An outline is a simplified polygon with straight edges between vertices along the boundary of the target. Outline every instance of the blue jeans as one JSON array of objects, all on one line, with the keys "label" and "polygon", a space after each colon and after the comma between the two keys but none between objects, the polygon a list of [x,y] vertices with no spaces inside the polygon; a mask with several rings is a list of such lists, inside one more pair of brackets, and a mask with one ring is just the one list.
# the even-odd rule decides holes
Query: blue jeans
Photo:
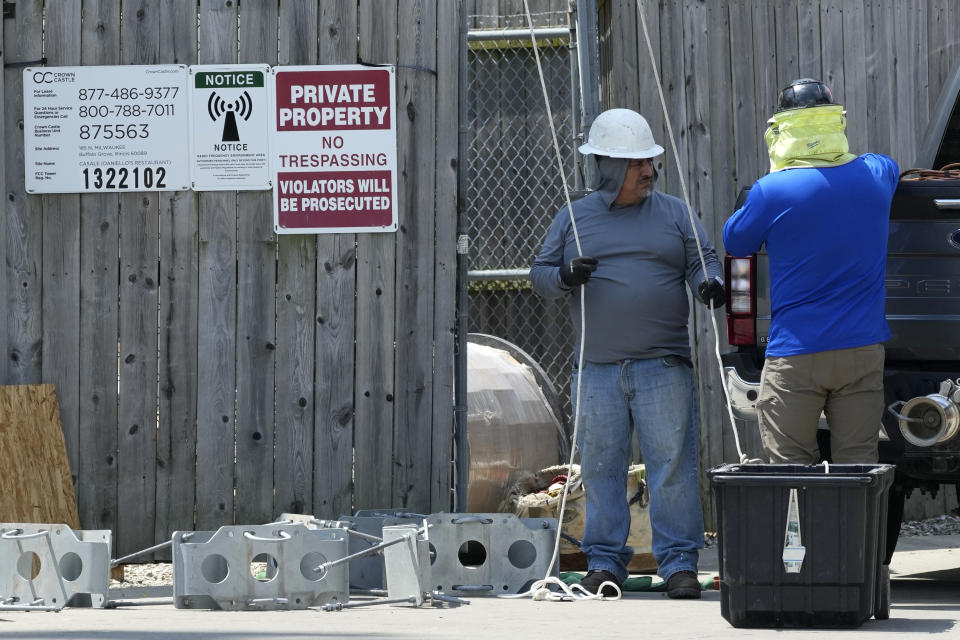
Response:
[{"label": "blue jeans", "polygon": [[[586,516],[582,547],[591,570],[607,570],[623,580],[634,551],[626,545],[629,530],[630,516],[626,493],[626,475],[630,460],[632,436],[635,429],[644,460],[651,499],[650,508],[653,553],[659,565],[658,574],[665,580],[678,571],[697,571],[698,549],[703,547],[703,520],[698,481],[698,426],[697,397],[692,368],[676,355],[608,364],[586,363],[582,372],[581,409],[578,437],[582,477],[586,494]],[[572,383],[572,399],[576,403],[577,372],[575,368]]]}]

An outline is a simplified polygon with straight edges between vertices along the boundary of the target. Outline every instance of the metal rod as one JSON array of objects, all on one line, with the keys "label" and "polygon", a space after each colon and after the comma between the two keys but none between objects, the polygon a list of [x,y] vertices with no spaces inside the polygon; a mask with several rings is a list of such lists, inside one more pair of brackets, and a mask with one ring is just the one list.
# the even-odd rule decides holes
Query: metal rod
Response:
[{"label": "metal rod", "polygon": [[416,603],[416,596],[409,596],[405,598],[381,599],[366,602],[346,603],[330,603],[323,606],[323,611],[338,611],[349,608],[354,608],[368,606],[388,604]]},{"label": "metal rod", "polygon": [[[469,224],[466,207],[469,164],[469,145],[468,42],[469,36],[467,3],[462,0],[459,4],[460,17],[460,39],[458,87],[457,220],[457,288],[454,387],[454,444],[455,476],[453,485],[455,510],[466,510],[467,487],[469,476],[469,448],[467,438],[467,356],[468,306]],[[438,505],[440,511],[443,505]]]},{"label": "metal rod", "polygon": [[[518,41],[530,41],[530,28],[524,28],[513,29],[479,30],[467,31],[466,42],[509,40]],[[538,39],[565,38],[570,38],[570,30],[566,27],[541,27],[532,29]],[[461,4],[461,24],[463,24],[463,17],[466,13]]]},{"label": "metal rod", "polygon": [[469,605],[470,601],[452,596],[450,596],[438,591],[434,591],[429,595],[435,600],[456,604]]},{"label": "metal rod", "polygon": [[[577,58],[580,84],[581,122],[577,135],[585,136],[600,110],[600,98],[599,73],[597,0],[577,0],[576,18],[577,22]],[[592,185],[596,166],[593,161],[588,160],[583,163],[587,187]]]},{"label": "metal rod", "polygon": [[530,270],[526,268],[521,269],[509,269],[487,270],[474,270],[468,271],[468,279],[473,280],[523,280],[528,278]]},{"label": "metal rod", "polygon": [[134,558],[154,552],[172,545],[172,539],[170,540],[133,553],[111,561],[110,566],[114,567],[122,563]]},{"label": "metal rod", "polygon": [[[128,560],[163,549],[172,545],[173,539],[136,552],[127,555],[117,559],[111,560],[110,566],[114,567]],[[181,535],[182,541],[187,541],[194,536],[195,532],[187,532]]]},{"label": "metal rod", "polygon": [[107,609],[112,609],[124,607],[140,606],[168,605],[173,603],[173,598],[143,598],[145,599],[133,600],[111,600],[107,602],[104,608]]},{"label": "metal rod", "polygon": [[[325,563],[319,565],[313,569],[316,572],[325,572],[331,568],[358,558],[376,554],[380,550],[407,540],[410,536],[407,534],[393,540],[381,543],[359,552]],[[419,535],[423,533],[424,529],[422,528],[417,530],[416,534]]]},{"label": "metal rod", "polygon": [[[573,0],[569,4],[569,9],[567,15],[568,22],[571,31],[571,35],[567,45],[568,64],[570,95],[571,131],[574,149],[582,145],[582,136],[579,125],[580,104],[578,46],[579,48],[577,26],[577,3]],[[581,165],[581,155],[575,151],[572,155],[574,187],[574,191],[582,191],[584,187],[583,167]]]},{"label": "metal rod", "polygon": [[58,612],[62,609],[55,606],[44,606],[22,605],[0,605],[0,611],[35,611]]},{"label": "metal rod", "polygon": [[355,530],[347,526],[337,526],[343,524],[338,521],[321,520],[314,518],[310,521],[311,523],[326,529],[343,529],[350,535],[367,540],[379,543],[382,542],[382,538],[369,534]]},{"label": "metal rod", "polygon": [[350,534],[357,537],[363,539],[377,543],[383,542],[383,539],[379,537],[354,530],[349,528],[345,530]]},{"label": "metal rod", "polygon": [[382,596],[388,595],[388,590],[382,589],[374,589],[364,588],[350,587],[350,595]]}]

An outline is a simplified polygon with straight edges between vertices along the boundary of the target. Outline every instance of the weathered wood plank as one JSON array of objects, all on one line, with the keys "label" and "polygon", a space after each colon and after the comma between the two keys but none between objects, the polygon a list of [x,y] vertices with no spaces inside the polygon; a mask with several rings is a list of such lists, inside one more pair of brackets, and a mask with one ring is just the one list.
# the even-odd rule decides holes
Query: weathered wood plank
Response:
[{"label": "weathered wood plank", "polygon": [[[42,380],[55,386],[59,401],[60,417],[71,471],[74,475],[79,467],[79,353],[80,329],[79,324],[80,236],[79,195],[75,194],[45,195],[42,202],[43,216],[43,343]],[[80,29],[80,0],[71,0],[47,7],[45,24],[48,64],[52,66],[73,65],[80,57],[81,36]]]},{"label": "weathered wood plank", "polygon": [[888,3],[881,0],[864,0],[864,10],[866,65],[866,118],[868,125],[868,143],[866,148],[878,153],[890,154],[892,147],[892,123],[894,115],[892,74],[894,69],[893,58],[893,26],[890,21],[892,9],[888,11]]},{"label": "weathered wood plank", "polygon": [[732,0],[729,6],[730,36],[731,42],[740,43],[739,48],[745,55],[731,56],[731,92],[734,99],[733,108],[733,148],[736,164],[736,177],[735,192],[739,192],[743,187],[751,185],[761,174],[766,172],[767,162],[761,163],[757,152],[758,144],[757,138],[762,136],[765,116],[758,114],[754,87],[753,62],[746,52],[753,52],[753,37],[749,7],[746,0]]},{"label": "weathered wood plank", "polygon": [[456,320],[456,290],[457,174],[466,167],[458,161],[457,135],[459,126],[458,111],[446,105],[458,104],[458,58],[451,53],[458,50],[460,13],[458,3],[439,3],[437,13],[437,60],[435,176],[436,192],[434,205],[435,243],[435,265],[433,289],[435,298],[433,339],[434,343],[432,440],[430,512],[450,511],[452,503],[452,471],[453,401],[454,385],[453,378],[454,344]]},{"label": "weathered wood plank", "polygon": [[[666,124],[657,86],[657,74],[662,82],[665,70],[661,64],[662,52],[661,16],[657,3],[640,3],[650,41],[650,48],[643,31],[643,23],[635,0],[621,0],[623,6],[620,16],[625,21],[624,32],[636,24],[636,37],[625,39],[624,52],[628,56],[627,47],[634,47],[636,51],[638,77],[636,89],[639,93],[637,106],[623,105],[638,109],[648,122],[654,135],[654,139],[666,150],[664,154],[653,159],[655,166],[662,178],[656,188],[666,191],[669,186],[665,176],[667,166],[674,164],[673,153],[668,138]],[[677,119],[681,114],[670,112],[670,119]],[[632,86],[634,82],[631,76],[628,81]],[[613,64],[615,70],[618,62],[614,60]]]},{"label": "weathered wood plank", "polygon": [[[655,93],[651,64],[642,31],[638,24],[637,10],[635,0],[612,0],[609,4],[610,17],[609,34],[606,39],[608,46],[601,50],[609,54],[609,67],[612,73],[625,80],[610,83],[609,92],[604,92],[609,103],[604,103],[605,108],[620,107],[638,110],[642,109],[640,95],[642,86],[653,89],[653,92],[644,91],[643,93]],[[649,114],[644,112],[645,117],[653,128],[662,129],[662,117],[658,117],[660,110],[656,104],[650,104]],[[659,41],[652,35],[655,51],[659,49]],[[579,37],[587,37],[587,34],[579,34]]]},{"label": "weathered wood plank", "polygon": [[473,5],[471,13],[473,17],[471,29],[497,28],[502,26],[500,15],[499,0],[473,0]]},{"label": "weathered wood plank", "polygon": [[773,7],[764,0],[753,0],[751,9],[753,26],[753,63],[755,78],[753,98],[755,102],[757,119],[753,125],[755,150],[760,173],[752,178],[749,184],[768,171],[768,154],[763,135],[766,120],[772,115],[779,89],[776,77],[777,69],[775,60],[776,56],[775,31]]},{"label": "weathered wood plank", "polygon": [[[153,545],[155,528],[157,395],[158,347],[157,291],[159,275],[158,271],[159,199],[156,193],[125,193],[120,195],[119,383],[118,422],[118,517],[116,551],[122,555]],[[124,5],[120,56],[122,64],[156,64],[159,60],[160,22],[156,4],[145,0],[131,0]]]},{"label": "weathered wood plank", "polygon": [[[6,286],[5,317],[7,339],[3,382],[7,384],[25,384],[41,382],[42,332],[42,199],[25,193],[23,137],[21,123],[23,116],[22,69],[18,67],[4,68],[5,103],[4,121],[6,143],[5,150],[6,213],[4,278]],[[15,18],[3,20],[6,61],[29,61],[42,57],[42,2],[35,1],[18,4]]]},{"label": "weathered wood plank", "polygon": [[852,1],[843,4],[843,66],[845,79],[844,94],[841,98],[847,112],[847,136],[851,152],[858,154],[873,150],[868,147],[867,131],[866,78],[866,63],[864,21],[864,10],[862,0]]},{"label": "weathered wood plank", "polygon": [[[275,507],[277,511],[301,511],[313,503],[313,462],[315,399],[314,395],[317,276],[317,240],[313,235],[281,235],[278,240],[279,249],[276,305],[277,319],[277,361],[276,382]],[[280,63],[289,65],[315,64],[317,60],[318,9],[315,4],[292,2],[280,3]]]},{"label": "weathered wood plank", "polygon": [[[4,271],[0,279],[0,295],[5,304],[8,299],[9,278],[6,271],[7,259],[7,244],[5,240],[7,236],[7,217],[6,210],[0,218],[0,235],[4,238],[0,242],[0,265],[4,266]],[[5,362],[0,368],[0,382],[7,382],[7,366],[6,362],[10,353],[8,337],[8,324],[3,320],[0,324],[0,356]],[[0,173],[6,186],[7,145],[5,144],[8,125],[4,116],[0,128],[0,149],[4,149],[0,156]],[[4,28],[0,27],[0,63],[5,63]],[[6,105],[5,81],[7,73],[0,73],[0,98]]]},{"label": "weathered wood plank", "polygon": [[80,526],[75,497],[61,424],[56,392],[52,384],[35,385],[0,386],[0,472],[4,479],[4,489],[0,494],[0,522],[62,523],[76,529]]},{"label": "weathered wood plank", "polygon": [[[820,17],[820,1],[797,2],[798,22],[798,43],[799,47],[798,56],[799,76],[804,77],[810,77],[821,80],[824,73],[822,62],[822,50]],[[787,82],[793,81],[791,77]]]},{"label": "weathered wood plank", "polygon": [[[693,214],[699,217],[708,235],[701,242],[714,241],[715,222],[718,213],[714,204],[714,169],[711,151],[712,128],[715,108],[724,95],[712,94],[712,46],[711,34],[715,26],[708,23],[708,6],[697,0],[685,0],[683,10],[684,38],[689,43],[684,49],[684,76],[690,79],[685,86],[685,98],[687,106],[687,120],[683,123],[689,147],[689,157],[683,168]],[[691,304],[690,327],[692,354],[695,363],[699,392],[701,448],[705,433],[716,434],[722,445],[723,413],[715,409],[723,406],[723,391],[714,353],[715,340],[709,309],[693,299]],[[701,465],[700,489],[702,506],[709,520],[712,509],[709,483],[704,472],[709,466]],[[709,450],[701,450],[701,459],[708,459]]]},{"label": "weathered wood plank", "polygon": [[120,231],[121,235],[120,300],[119,325],[120,329],[119,400],[118,498],[119,510],[117,552],[121,555],[154,545],[155,526],[157,393],[157,318],[158,248],[159,222],[156,193],[141,193],[134,196],[121,195]]},{"label": "weathered wood plank", "polygon": [[823,0],[820,7],[821,51],[822,80],[831,88],[836,99],[842,103],[846,94],[846,80],[844,72],[844,46],[843,19],[844,3],[840,0]]},{"label": "weathered wood plank", "polygon": [[396,297],[396,372],[394,410],[394,451],[393,506],[423,512],[430,509],[433,396],[434,247],[435,243],[434,212],[435,203],[436,75],[418,69],[436,69],[436,3],[419,1],[406,3],[399,15],[399,32],[397,86],[398,113],[406,115],[397,119],[398,145],[398,204],[400,218],[397,236]]},{"label": "weathered wood plank", "polygon": [[[215,486],[208,488],[198,475],[198,521],[205,514],[222,518],[218,523],[267,521],[271,519],[272,496],[267,496],[266,509],[259,500],[258,487],[262,485],[262,472],[269,474],[270,455],[267,459],[268,469],[260,470],[256,465],[265,462],[260,456],[248,457],[258,430],[241,431],[235,409],[240,397],[251,393],[250,389],[239,387],[237,370],[242,339],[238,337],[237,316],[238,281],[237,276],[237,198],[235,192],[201,192],[199,200],[199,214],[201,234],[200,254],[200,326],[205,328],[200,337],[200,399],[198,403],[198,468],[211,458],[218,467]],[[215,0],[201,0],[198,63],[203,64],[229,64],[237,60],[236,28],[238,17],[236,5]],[[217,323],[211,332],[202,319],[205,313],[210,313]],[[217,363],[210,379],[204,375],[205,367]],[[208,398],[203,386],[213,383],[215,390]],[[211,348],[216,355],[212,363],[204,362]],[[216,510],[225,502],[228,508],[224,514]],[[234,489],[227,494],[229,484]],[[233,447],[223,445],[232,441]]]},{"label": "weathered wood plank", "polygon": [[[204,529],[233,523],[241,501],[235,491],[239,469],[235,464],[236,430],[235,402],[237,377],[236,367],[237,237],[236,197],[234,192],[203,192],[199,198],[199,301],[197,443],[197,529]],[[236,7],[206,0],[201,3],[198,63],[227,64],[235,59],[237,42],[234,37],[237,21]]]},{"label": "weathered wood plank", "polygon": [[[80,314],[80,403],[80,449],[77,491],[81,524],[85,529],[112,529],[115,537],[118,514],[116,453],[118,446],[117,383],[119,268],[119,200],[116,194],[90,194],[80,196],[81,249]],[[88,0],[82,6],[81,63],[85,65],[117,65],[120,59],[120,8],[113,2]]]},{"label": "weathered wood plank", "polygon": [[[679,173],[688,161],[689,148],[685,126],[688,118],[685,91],[686,78],[683,64],[684,58],[685,36],[683,32],[683,4],[670,2],[660,4],[660,79],[666,103],[665,129],[661,144],[666,151],[662,158],[664,166],[657,188],[677,197],[683,197]],[[666,126],[668,118],[672,132],[672,142],[670,136],[670,131]],[[656,92],[656,84],[649,86],[652,92]]]},{"label": "weathered wood plank", "polygon": [[895,3],[893,12],[895,59],[894,121],[893,144],[894,159],[905,168],[915,166],[917,148],[927,122],[929,111],[927,92],[928,72],[927,21],[918,7],[909,3]]},{"label": "weathered wood plank", "polygon": [[[317,263],[323,267],[317,271],[315,418],[315,439],[313,461],[313,512],[319,517],[335,517],[353,513],[354,376],[344,374],[355,369],[354,346],[356,267],[356,234],[336,234],[317,236]],[[320,39],[319,64],[340,64],[355,63],[357,55],[357,3],[353,0],[339,0],[320,7],[319,30],[328,36]]]},{"label": "weathered wood plank", "polygon": [[799,43],[797,2],[793,0],[775,0],[774,7],[776,47],[776,87],[783,87],[795,79],[799,77]]},{"label": "weathered wood plank", "polygon": [[928,102],[929,110],[927,118],[931,115],[942,88],[949,78],[953,69],[951,65],[952,59],[951,52],[952,42],[956,38],[956,31],[950,31],[950,5],[957,4],[948,0],[929,0],[927,16],[928,47],[929,53],[928,78]]},{"label": "weathered wood plank", "polygon": [[235,207],[227,205],[224,198],[207,196],[220,194],[203,193],[199,203],[199,242],[198,263],[199,281],[198,344],[197,458],[196,463],[197,501],[196,526],[200,529],[209,529],[233,522],[234,506],[234,434],[235,350],[236,248]]},{"label": "weathered wood plank", "polygon": [[[355,396],[355,442],[362,444],[355,449],[355,481],[354,506],[358,509],[390,506],[392,498],[393,440],[394,362],[396,276],[396,235],[391,233],[374,233],[357,235],[357,301]],[[360,61],[380,64],[397,64],[397,3],[393,1],[360,0],[358,17]]]},{"label": "weathered wood plank", "polygon": [[[157,429],[156,500],[155,543],[169,540],[173,531],[193,530],[196,495],[197,346],[198,324],[198,225],[197,196],[192,192],[162,192],[157,194],[160,204],[159,227],[160,241],[159,320],[159,420]],[[197,50],[196,14],[192,4],[171,3],[160,6],[160,60],[169,63],[192,64],[196,62]],[[157,560],[169,560],[170,552],[166,550],[154,554]]]},{"label": "weathered wood plank", "polygon": [[[238,192],[237,197],[237,394],[236,402],[237,490],[236,522],[266,521],[280,513],[274,504],[273,486],[275,430],[274,400],[276,356],[275,295],[276,269],[276,237],[273,232],[271,192]],[[267,63],[275,65],[277,61],[277,47],[273,34],[277,33],[279,16],[277,3],[241,3],[239,7],[240,36],[238,56],[241,63]]]}]

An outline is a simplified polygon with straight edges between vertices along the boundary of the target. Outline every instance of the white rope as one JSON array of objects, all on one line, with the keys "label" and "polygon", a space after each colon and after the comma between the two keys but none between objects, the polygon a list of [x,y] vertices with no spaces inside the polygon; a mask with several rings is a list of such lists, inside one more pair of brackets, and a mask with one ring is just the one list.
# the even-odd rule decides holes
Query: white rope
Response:
[{"label": "white rope", "polygon": [[[578,372],[574,408],[574,426],[571,441],[570,457],[567,467],[567,480],[564,484],[558,516],[558,526],[552,555],[544,579],[535,583],[527,593],[517,595],[520,597],[533,596],[534,600],[554,600],[547,597],[543,592],[551,593],[546,585],[551,584],[561,584],[565,596],[557,599],[604,599],[604,596],[591,594],[577,584],[579,594],[569,589],[561,581],[550,576],[558,558],[562,527],[573,464],[576,455],[577,437],[579,427],[581,388],[582,376],[578,374],[583,370],[586,327],[585,320],[585,287],[580,285],[580,339],[578,349]],[[566,181],[562,157],[541,62],[528,0],[524,0],[524,7],[537,69],[548,119],[559,175],[561,180],[578,254],[583,255],[582,248],[576,223],[569,191]],[[619,599],[621,590],[615,585],[617,595],[611,599]],[[598,594],[603,590],[598,588]],[[607,582],[603,584],[614,584]]]},{"label": "white rope", "polygon": [[[684,200],[696,242],[697,249],[703,272],[704,278],[708,277],[706,265],[701,243],[697,229],[687,187],[684,177],[683,165],[680,160],[661,82],[659,75],[642,5],[640,0],[636,0],[637,9],[641,23],[655,80],[671,147],[676,165]],[[715,353],[720,376],[721,388],[725,402],[740,462],[745,463],[748,459],[743,452],[740,443],[729,396],[726,391],[726,377],[723,367],[720,351],[720,338],[712,301],[708,305],[715,338]]]}]

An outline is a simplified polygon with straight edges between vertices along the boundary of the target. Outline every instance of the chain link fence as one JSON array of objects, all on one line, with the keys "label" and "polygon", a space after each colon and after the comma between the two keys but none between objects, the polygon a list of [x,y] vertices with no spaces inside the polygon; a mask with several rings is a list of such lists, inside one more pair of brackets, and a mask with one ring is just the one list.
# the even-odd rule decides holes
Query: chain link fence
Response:
[{"label": "chain link fence", "polygon": [[569,390],[572,339],[573,333],[566,299],[545,300],[532,291],[527,273],[557,210],[565,204],[562,179],[573,191],[578,183],[574,115],[577,111],[576,51],[571,47],[567,28],[538,28],[536,34],[543,73],[564,166],[560,176],[529,29],[471,31],[468,35],[469,92],[469,155],[467,201],[470,236],[469,332],[493,334],[517,345],[537,361],[554,382],[567,421],[570,413]]}]

